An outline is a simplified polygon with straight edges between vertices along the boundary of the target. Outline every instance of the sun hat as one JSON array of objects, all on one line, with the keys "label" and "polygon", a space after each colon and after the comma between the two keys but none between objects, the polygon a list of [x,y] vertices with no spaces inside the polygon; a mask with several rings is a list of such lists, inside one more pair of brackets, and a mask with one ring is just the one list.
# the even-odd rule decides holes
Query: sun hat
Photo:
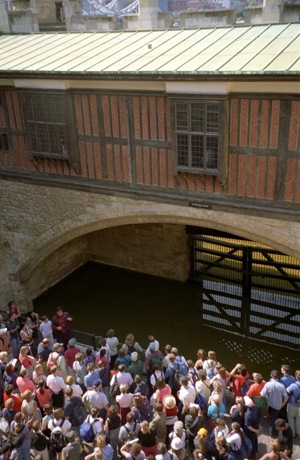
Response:
[{"label": "sun hat", "polygon": [[200,436],[200,435],[203,436],[207,436],[208,431],[204,428],[200,428],[200,429],[197,434]]},{"label": "sun hat", "polygon": [[180,438],[176,437],[172,440],[171,444],[171,448],[175,450],[179,450],[184,448],[184,444]]},{"label": "sun hat", "polygon": [[100,379],[98,379],[93,382],[93,387],[96,388],[100,386],[102,382]]},{"label": "sun hat", "polygon": [[164,406],[168,409],[173,409],[176,405],[176,400],[174,396],[170,395],[165,395],[162,401]]},{"label": "sun hat", "polygon": [[247,407],[253,407],[254,403],[250,397],[246,396],[244,396],[244,402]]},{"label": "sun hat", "polygon": [[136,352],[132,352],[131,355],[131,361],[136,362],[138,359],[138,353]]}]

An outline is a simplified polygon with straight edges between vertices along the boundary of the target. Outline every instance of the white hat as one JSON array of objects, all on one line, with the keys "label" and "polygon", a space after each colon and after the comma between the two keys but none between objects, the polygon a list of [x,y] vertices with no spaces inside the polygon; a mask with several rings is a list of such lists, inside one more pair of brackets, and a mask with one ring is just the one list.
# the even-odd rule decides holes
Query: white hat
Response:
[{"label": "white hat", "polygon": [[131,355],[131,359],[134,363],[135,362],[138,360],[138,353],[136,352],[132,352]]},{"label": "white hat", "polygon": [[244,402],[247,407],[253,407],[254,403],[250,397],[246,396],[244,396]]},{"label": "white hat", "polygon": [[171,444],[171,448],[175,450],[179,450],[184,448],[184,444],[180,438],[176,437],[172,440]]}]

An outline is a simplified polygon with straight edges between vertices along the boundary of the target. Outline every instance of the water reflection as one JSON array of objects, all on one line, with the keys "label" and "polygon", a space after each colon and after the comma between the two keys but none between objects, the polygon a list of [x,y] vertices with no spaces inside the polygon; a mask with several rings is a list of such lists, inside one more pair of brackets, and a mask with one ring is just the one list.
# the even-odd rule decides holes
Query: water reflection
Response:
[{"label": "water reflection", "polygon": [[108,328],[114,328],[121,341],[127,333],[133,332],[137,341],[146,348],[148,335],[153,334],[160,342],[162,348],[168,343],[179,348],[180,352],[190,359],[195,359],[197,348],[214,349],[219,359],[229,370],[238,362],[244,362],[251,372],[256,371],[260,372],[267,378],[268,372],[274,368],[278,369],[282,363],[289,363],[294,371],[299,365],[297,352],[286,347],[256,341],[251,337],[241,336],[238,327],[227,331],[221,330],[226,318],[219,314],[220,328],[208,326],[203,315],[202,306],[203,292],[200,284],[192,282],[181,283],[94,263],[88,263],[35,300],[34,307],[40,314],[47,314],[51,319],[56,305],[61,305],[75,317],[74,328],[104,336]]}]

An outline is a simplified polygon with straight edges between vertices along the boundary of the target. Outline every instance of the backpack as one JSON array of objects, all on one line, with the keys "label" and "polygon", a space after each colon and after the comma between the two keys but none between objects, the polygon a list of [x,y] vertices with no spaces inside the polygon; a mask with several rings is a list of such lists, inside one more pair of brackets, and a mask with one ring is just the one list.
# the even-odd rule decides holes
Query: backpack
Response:
[{"label": "backpack", "polygon": [[115,399],[116,396],[121,394],[119,384],[118,384],[116,375],[112,378],[114,378],[114,382],[110,387],[110,396]]},{"label": "backpack", "polygon": [[32,440],[32,445],[34,449],[38,451],[42,451],[46,449],[48,445],[48,442],[47,437],[40,433],[35,433],[35,435]]},{"label": "backpack", "polygon": [[127,441],[130,441],[136,438],[136,436],[137,436],[135,431],[136,429],[136,423],[134,423],[133,430],[131,431],[128,429],[126,425],[124,425],[124,427],[126,430],[128,434]]},{"label": "backpack", "polygon": [[49,360],[47,365],[47,369],[50,370],[51,367],[55,365],[56,365],[57,361],[60,356],[59,353],[55,360],[53,357],[53,353],[52,352],[49,356],[50,359]]},{"label": "backpack", "polygon": [[198,404],[201,410],[203,411],[207,406],[207,402],[205,398],[201,393],[197,393],[197,395],[195,399],[195,404]]},{"label": "backpack", "polygon": [[240,454],[240,459],[243,460],[247,458],[249,458],[250,455],[252,450],[252,442],[249,438],[245,437],[245,441],[243,443],[242,441],[241,447],[239,452]]},{"label": "backpack", "polygon": [[62,431],[62,427],[65,420],[64,418],[63,418],[59,425],[55,425],[53,419],[53,425],[54,427],[51,433],[50,438],[50,446],[55,450],[59,452],[61,450],[67,445],[67,442],[65,437]]},{"label": "backpack", "polygon": [[85,416],[82,407],[81,407],[77,405],[74,408],[73,412],[72,423],[73,426],[79,426],[83,424],[85,419]]},{"label": "backpack", "polygon": [[18,434],[14,431],[9,431],[7,437],[7,441],[13,448],[17,448],[21,447],[22,444],[24,439],[21,435],[22,432],[25,427],[25,425],[23,425],[20,430]]},{"label": "backpack", "polygon": [[150,367],[152,374],[155,370],[155,364],[159,363],[160,365],[161,363],[162,362],[160,357],[157,351],[155,355],[151,355],[150,366]]},{"label": "backpack", "polygon": [[91,424],[87,422],[82,423],[80,427],[79,428],[79,433],[83,440],[88,443],[93,442],[95,438],[94,429],[93,431],[93,426],[96,421],[99,421],[99,419],[95,418]]}]

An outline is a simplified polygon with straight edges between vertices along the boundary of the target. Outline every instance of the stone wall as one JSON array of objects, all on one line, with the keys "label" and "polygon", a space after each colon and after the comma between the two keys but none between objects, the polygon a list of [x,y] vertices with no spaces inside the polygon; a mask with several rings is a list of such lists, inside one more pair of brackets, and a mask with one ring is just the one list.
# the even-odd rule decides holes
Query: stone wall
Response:
[{"label": "stone wall", "polygon": [[91,260],[132,270],[174,280],[185,281],[189,274],[189,252],[187,243],[188,239],[185,230],[185,226],[180,225],[156,224],[135,225],[116,227],[103,230],[94,233],[88,236],[89,251]]},{"label": "stone wall", "polygon": [[300,222],[266,217],[257,217],[255,210],[246,215],[220,210],[197,208],[169,203],[160,203],[98,193],[68,189],[64,186],[58,188],[14,181],[2,180],[0,184],[0,231],[2,235],[0,253],[0,306],[4,307],[11,298],[15,298],[18,304],[24,308],[31,307],[33,298],[88,260],[95,260],[130,269],[174,279],[184,280],[188,273],[188,254],[187,237],[184,232],[185,225],[213,228],[260,242],[300,259]]}]

